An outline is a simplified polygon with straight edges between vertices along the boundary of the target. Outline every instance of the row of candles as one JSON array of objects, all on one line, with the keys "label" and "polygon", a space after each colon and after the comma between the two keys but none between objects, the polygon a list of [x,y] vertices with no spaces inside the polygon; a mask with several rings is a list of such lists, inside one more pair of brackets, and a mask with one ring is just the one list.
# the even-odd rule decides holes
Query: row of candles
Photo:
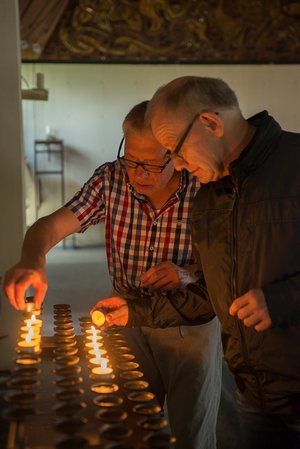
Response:
[{"label": "row of candles", "polygon": [[20,332],[19,339],[17,343],[17,350],[22,353],[31,354],[36,354],[40,353],[41,349],[41,334],[42,320],[36,316],[40,316],[40,310],[35,310],[37,311],[33,312],[30,318],[25,318],[20,328]]},{"label": "row of candles", "polygon": [[107,351],[103,347],[103,338],[100,330],[96,329],[94,325],[91,325],[91,328],[86,330],[86,341],[85,345],[88,351],[88,355],[92,357],[89,358],[89,362],[91,366],[91,372],[93,376],[104,376],[109,377],[113,372],[112,368],[108,366],[109,358],[108,360]]}]

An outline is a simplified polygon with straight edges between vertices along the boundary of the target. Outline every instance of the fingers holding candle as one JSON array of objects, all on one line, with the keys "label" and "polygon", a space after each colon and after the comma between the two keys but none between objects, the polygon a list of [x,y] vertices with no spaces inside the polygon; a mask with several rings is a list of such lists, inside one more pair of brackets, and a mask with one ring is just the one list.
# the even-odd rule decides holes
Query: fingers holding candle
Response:
[{"label": "fingers holding candle", "polygon": [[40,308],[47,290],[47,281],[45,272],[43,266],[42,268],[34,269],[20,262],[5,273],[4,278],[4,292],[14,308],[18,310],[26,310],[25,295],[30,286],[35,290],[34,299],[35,307]]},{"label": "fingers holding candle", "polygon": [[109,327],[110,326],[117,325],[122,326],[126,326],[126,325],[128,321],[128,308],[127,304],[126,304],[113,311],[109,312],[106,316],[106,321]]},{"label": "fingers holding candle", "polygon": [[[115,325],[126,326],[128,319],[128,308],[127,301],[121,297],[115,296],[113,297],[105,298],[97,302],[93,309],[92,309],[90,313],[93,320],[93,315],[97,311],[104,315],[105,321],[102,325],[98,325],[93,321],[98,328],[104,329],[110,326]],[[99,319],[102,317],[99,315]]]}]

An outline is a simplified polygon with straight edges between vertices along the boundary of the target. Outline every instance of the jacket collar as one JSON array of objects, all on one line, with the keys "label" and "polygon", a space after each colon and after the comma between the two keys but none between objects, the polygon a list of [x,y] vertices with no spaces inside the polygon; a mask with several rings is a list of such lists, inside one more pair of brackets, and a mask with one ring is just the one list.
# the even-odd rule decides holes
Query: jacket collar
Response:
[{"label": "jacket collar", "polygon": [[230,164],[230,173],[234,180],[239,183],[243,179],[250,173],[261,167],[270,155],[272,154],[276,147],[282,132],[280,125],[276,122],[272,116],[270,116],[266,110],[265,110],[249,118],[248,121],[257,128],[253,137],[247,146],[242,152],[238,158]]}]

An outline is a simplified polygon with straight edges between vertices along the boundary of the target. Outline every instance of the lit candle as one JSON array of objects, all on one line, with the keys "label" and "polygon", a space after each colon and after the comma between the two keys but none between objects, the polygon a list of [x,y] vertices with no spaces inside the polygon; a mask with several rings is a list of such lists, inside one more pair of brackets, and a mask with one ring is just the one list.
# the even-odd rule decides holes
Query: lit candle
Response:
[{"label": "lit candle", "polygon": [[94,324],[98,327],[102,326],[105,323],[106,319],[104,313],[98,310],[95,310],[92,314],[91,318],[93,323]]},{"label": "lit candle", "polygon": [[103,340],[102,336],[100,335],[87,335],[86,338],[87,341],[97,342],[101,342],[99,341]]},{"label": "lit candle", "polygon": [[25,325],[27,326],[21,326],[20,329],[20,334],[24,333],[33,332],[33,336],[40,335],[40,327],[34,326],[29,326]]},{"label": "lit candle", "polygon": [[105,358],[101,358],[100,365],[96,366],[92,368],[92,374],[97,375],[105,375],[110,374],[113,372],[112,368],[107,367],[107,362],[109,361]]},{"label": "lit candle", "polygon": [[[28,319],[24,320],[25,325],[29,328],[29,327],[33,326],[34,327],[41,327],[42,325],[42,320],[40,319],[38,319],[34,316],[36,315],[32,315],[31,319]],[[34,318],[34,319],[32,318],[33,316]]]},{"label": "lit candle", "polygon": [[32,337],[28,334],[27,334],[24,340],[20,340],[18,343],[18,349],[22,350],[20,351],[22,352],[31,353],[38,352],[39,348],[39,346],[37,342],[34,340],[30,338]]},{"label": "lit candle", "polygon": [[[89,362],[89,363],[97,365],[102,365],[100,364],[106,363],[107,365],[108,359],[106,358],[102,358],[100,353],[95,353],[95,357],[90,359]],[[106,362],[103,362],[104,361]]]},{"label": "lit candle", "polygon": [[31,340],[40,341],[41,341],[42,338],[41,335],[42,334],[34,333],[25,332],[20,334],[20,338],[21,340],[25,340],[27,335],[30,335],[31,336]]},{"label": "lit candle", "polygon": [[96,327],[92,326],[91,329],[86,329],[85,332],[86,334],[90,335],[90,334],[98,336],[101,336],[101,334],[100,330],[94,328]]},{"label": "lit candle", "polygon": [[98,347],[94,347],[93,349],[88,350],[88,354],[91,356],[94,356],[98,354],[101,356],[107,354],[107,351],[104,349],[102,349]]},{"label": "lit candle", "polygon": [[[95,343],[91,342],[87,342],[86,344],[85,342],[85,347],[87,350],[92,349],[95,347]],[[97,342],[97,346],[100,347],[104,346],[103,345],[101,342]]]}]

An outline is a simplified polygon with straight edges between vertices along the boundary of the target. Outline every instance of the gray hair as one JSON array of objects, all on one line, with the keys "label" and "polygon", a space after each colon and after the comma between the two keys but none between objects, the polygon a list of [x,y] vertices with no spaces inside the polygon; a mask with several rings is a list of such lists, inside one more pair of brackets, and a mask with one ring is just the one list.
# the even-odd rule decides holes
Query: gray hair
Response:
[{"label": "gray hair", "polygon": [[127,114],[123,122],[122,128],[123,130],[124,135],[129,131],[144,131],[145,129],[149,129],[149,124],[148,126],[145,122],[145,115],[149,101],[147,100],[146,100],[134,106]]},{"label": "gray hair", "polygon": [[185,115],[187,118],[191,118],[193,115],[202,111],[209,111],[213,112],[219,109],[233,109],[240,110],[238,100],[234,91],[222,80],[217,78],[190,76],[185,76],[174,79],[167,84],[160,87],[155,93],[149,103],[146,115],[146,123],[150,123],[152,117],[158,107],[162,107],[168,111],[177,112],[180,108],[180,113]]}]

